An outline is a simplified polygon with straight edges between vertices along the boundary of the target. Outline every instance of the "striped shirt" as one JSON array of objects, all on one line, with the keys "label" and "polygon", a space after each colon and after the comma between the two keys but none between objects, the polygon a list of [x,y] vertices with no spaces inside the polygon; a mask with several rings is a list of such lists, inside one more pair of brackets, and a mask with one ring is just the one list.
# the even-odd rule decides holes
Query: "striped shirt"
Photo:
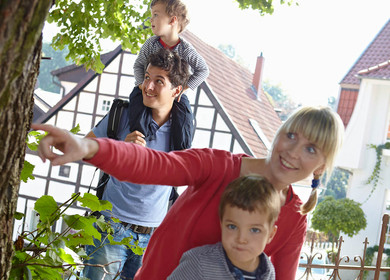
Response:
[{"label": "striped shirt", "polygon": [[275,273],[273,265],[264,252],[260,256],[260,263],[258,268],[255,273],[244,272],[235,267],[234,271],[230,271],[233,266],[227,258],[223,248],[221,242],[205,245],[191,249],[184,253],[181,258],[180,263],[167,279],[168,280],[247,280],[251,279],[262,280],[275,280]]},{"label": "striped shirt", "polygon": [[[209,74],[209,70],[207,65],[205,61],[201,55],[194,48],[191,43],[180,37],[180,43],[172,49],[177,52],[181,58],[185,60],[189,64],[192,74],[188,81],[187,86],[193,90],[194,90],[207,78]],[[159,36],[152,36],[146,40],[141,49],[138,55],[134,64],[135,86],[137,86],[143,83],[146,68],[149,55],[156,52],[163,47],[159,41]]]}]

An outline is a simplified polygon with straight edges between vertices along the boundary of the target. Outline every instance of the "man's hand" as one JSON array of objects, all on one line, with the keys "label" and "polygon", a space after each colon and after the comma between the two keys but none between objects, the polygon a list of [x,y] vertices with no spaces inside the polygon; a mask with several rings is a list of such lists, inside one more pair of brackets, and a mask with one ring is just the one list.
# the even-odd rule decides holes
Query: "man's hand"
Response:
[{"label": "man's hand", "polygon": [[145,137],[141,132],[137,131],[133,131],[133,132],[128,134],[125,139],[124,141],[127,142],[134,143],[142,146],[145,147],[146,145]]},{"label": "man's hand", "polygon": [[[53,165],[61,165],[66,163],[75,161],[83,159],[89,159],[93,157],[97,152],[99,148],[98,143],[92,139],[88,138],[80,138],[73,135],[70,132],[50,125],[42,124],[32,124],[32,129],[37,130],[42,130],[49,133],[40,141],[38,148],[38,154],[44,163],[47,159],[51,161]],[[54,147],[64,153],[63,155],[59,155],[52,152],[52,147]]]}]

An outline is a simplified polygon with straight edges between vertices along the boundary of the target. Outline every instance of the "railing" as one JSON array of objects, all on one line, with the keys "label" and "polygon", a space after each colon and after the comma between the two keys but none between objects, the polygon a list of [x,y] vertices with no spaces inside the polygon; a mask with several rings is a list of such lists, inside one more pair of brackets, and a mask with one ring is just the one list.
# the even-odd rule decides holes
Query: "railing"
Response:
[{"label": "railing", "polygon": [[[352,280],[350,279],[342,279],[340,275],[340,270],[351,270],[359,272],[358,276],[353,279],[359,280],[363,280],[364,271],[373,271],[375,272],[373,280],[379,280],[380,272],[390,272],[390,267],[382,267],[382,262],[384,247],[389,221],[389,214],[384,214],[382,221],[382,225],[380,241],[375,266],[365,266],[365,260],[368,242],[367,237],[363,243],[364,245],[363,256],[355,256],[351,258],[348,256],[340,256],[341,249],[343,241],[342,235],[336,245],[337,251],[331,264],[314,264],[315,260],[323,260],[330,256],[323,256],[321,253],[317,252],[319,247],[314,245],[318,245],[313,237],[311,242],[310,249],[308,253],[305,252],[301,254],[301,259],[306,263],[300,263],[299,267],[305,268],[304,273],[298,279],[306,280],[313,279],[318,279],[313,277],[313,269],[332,270],[332,274],[320,279],[339,280]],[[352,261],[359,264],[357,265],[346,265]],[[331,255],[329,259],[333,259]]]}]

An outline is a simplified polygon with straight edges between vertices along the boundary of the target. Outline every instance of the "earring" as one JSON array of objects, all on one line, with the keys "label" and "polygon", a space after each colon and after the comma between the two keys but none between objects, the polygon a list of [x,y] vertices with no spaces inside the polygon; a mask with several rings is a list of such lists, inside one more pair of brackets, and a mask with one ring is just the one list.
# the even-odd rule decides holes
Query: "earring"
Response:
[{"label": "earring", "polygon": [[321,174],[313,174],[314,178],[312,181],[311,187],[313,188],[311,189],[316,189],[320,184],[320,180]]}]

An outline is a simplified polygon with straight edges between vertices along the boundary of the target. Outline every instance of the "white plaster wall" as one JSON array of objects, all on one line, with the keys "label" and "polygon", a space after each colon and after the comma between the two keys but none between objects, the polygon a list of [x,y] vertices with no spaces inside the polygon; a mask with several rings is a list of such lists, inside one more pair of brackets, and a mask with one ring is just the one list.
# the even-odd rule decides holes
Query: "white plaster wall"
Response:
[{"label": "white plaster wall", "polygon": [[347,197],[361,203],[368,223],[366,229],[351,238],[345,237],[345,241],[342,247],[342,254],[350,256],[361,255],[363,251],[363,243],[366,236],[370,242],[368,246],[379,245],[382,218],[385,208],[386,199],[387,195],[386,190],[390,185],[390,166],[383,160],[382,167],[381,178],[375,191],[367,201],[367,199],[373,187],[373,184],[367,185],[365,183],[372,173],[376,160],[376,154],[375,150],[366,148],[368,144],[374,144],[379,145],[385,143],[388,126],[388,120],[390,104],[390,82],[386,81],[370,80],[363,80],[354,112],[352,116],[346,132],[346,139],[340,155],[336,164],[341,167],[349,169],[353,174],[350,180]]}]

